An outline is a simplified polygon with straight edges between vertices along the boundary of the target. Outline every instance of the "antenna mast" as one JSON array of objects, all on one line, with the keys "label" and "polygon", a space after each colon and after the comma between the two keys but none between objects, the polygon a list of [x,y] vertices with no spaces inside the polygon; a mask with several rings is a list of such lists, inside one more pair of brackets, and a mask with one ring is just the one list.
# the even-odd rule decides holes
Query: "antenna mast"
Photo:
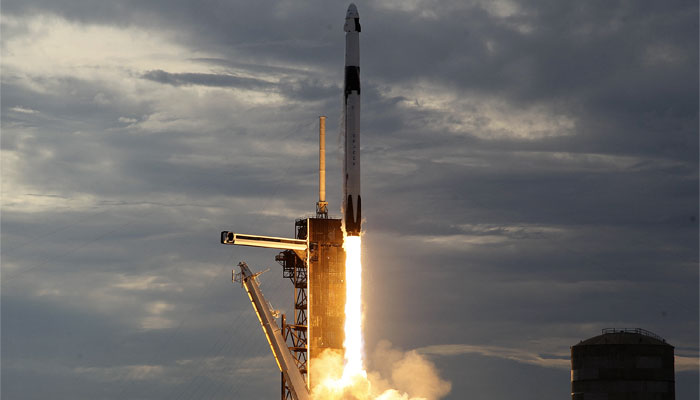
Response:
[{"label": "antenna mast", "polygon": [[316,214],[317,218],[328,218],[328,204],[326,201],[326,193],[325,186],[326,182],[325,149],[325,124],[326,116],[320,116],[319,119],[319,200],[316,204]]}]

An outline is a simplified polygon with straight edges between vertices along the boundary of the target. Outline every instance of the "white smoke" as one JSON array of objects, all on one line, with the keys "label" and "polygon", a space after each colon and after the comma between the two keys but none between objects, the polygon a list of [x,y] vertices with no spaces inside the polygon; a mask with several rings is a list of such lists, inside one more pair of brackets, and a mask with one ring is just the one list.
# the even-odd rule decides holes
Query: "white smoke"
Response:
[{"label": "white smoke", "polygon": [[314,400],[439,400],[451,391],[451,383],[441,379],[434,364],[424,356],[412,350],[406,352],[393,348],[389,341],[381,341],[374,352],[370,357],[370,366],[367,372],[367,378],[357,376],[350,384],[341,385],[340,380],[343,370],[343,358],[340,352],[326,351],[318,358],[314,359],[311,363],[311,374],[314,378],[312,396]]}]

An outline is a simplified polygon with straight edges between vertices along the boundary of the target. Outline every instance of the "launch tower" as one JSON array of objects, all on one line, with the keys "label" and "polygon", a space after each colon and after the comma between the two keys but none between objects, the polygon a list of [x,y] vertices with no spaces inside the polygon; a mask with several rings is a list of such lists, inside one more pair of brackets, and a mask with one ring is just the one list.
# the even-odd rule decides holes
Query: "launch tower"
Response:
[{"label": "launch tower", "polygon": [[[221,244],[283,249],[274,259],[282,266],[283,276],[292,282],[294,311],[293,319],[288,324],[286,316],[282,314],[279,328],[273,317],[268,316],[253,303],[281,371],[281,389],[282,399],[301,398],[293,389],[293,374],[287,369],[296,368],[305,381],[307,391],[315,385],[314,376],[309,373],[311,364],[327,349],[342,353],[344,337],[345,275],[345,254],[343,243],[342,218],[329,218],[325,193],[325,117],[320,117],[319,138],[319,200],[316,205],[316,217],[300,218],[295,221],[295,238],[287,238],[242,234],[225,231],[221,232]],[[236,280],[243,282],[250,279],[255,280],[257,275],[241,268],[241,273],[236,275]],[[295,366],[285,366],[285,358],[287,349],[292,354]],[[275,338],[275,331],[280,331],[282,338]],[[272,326],[269,333],[265,326]]]}]

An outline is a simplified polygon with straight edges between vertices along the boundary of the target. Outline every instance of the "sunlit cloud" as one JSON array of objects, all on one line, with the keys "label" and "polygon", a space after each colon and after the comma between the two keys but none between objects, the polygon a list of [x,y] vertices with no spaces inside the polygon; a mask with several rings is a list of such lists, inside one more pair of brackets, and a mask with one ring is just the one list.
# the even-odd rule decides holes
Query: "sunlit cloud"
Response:
[{"label": "sunlit cloud", "polygon": [[554,354],[546,356],[521,349],[495,346],[487,346],[460,344],[453,344],[451,345],[436,345],[428,346],[416,349],[419,354],[424,354],[444,356],[456,356],[466,354],[478,354],[484,356],[505,359],[527,364],[536,365],[541,367],[561,369],[568,369],[571,367],[568,353]]},{"label": "sunlit cloud", "polygon": [[172,285],[166,282],[162,282],[161,278],[157,276],[128,276],[122,275],[119,282],[112,285],[116,288],[138,291],[149,290],[164,290],[170,288]]},{"label": "sunlit cloud", "polygon": [[510,103],[501,98],[487,96],[479,93],[468,95],[447,89],[440,85],[424,82],[401,87],[393,87],[388,91],[387,96],[404,98],[400,105],[406,113],[420,115],[425,112],[429,112],[435,128],[456,135],[467,135],[486,140],[538,140],[547,138],[574,135],[576,127],[576,120],[574,116],[563,113],[545,104],[536,104],[525,106]]},{"label": "sunlit cloud", "polygon": [[166,368],[161,365],[127,365],[129,366],[105,367],[77,367],[73,369],[74,373],[88,379],[102,381],[116,381],[120,382],[139,381],[145,381],[162,378],[166,372]]},{"label": "sunlit cloud", "polygon": [[[540,398],[567,396],[569,345],[610,325],[639,326],[661,332],[676,348],[677,389],[696,388],[697,352],[697,92],[696,41],[697,4],[644,7],[631,3],[614,11],[603,5],[551,6],[507,0],[488,1],[373,1],[363,7],[363,186],[367,204],[366,277],[367,339],[389,338],[417,351],[367,352],[368,369],[389,398],[407,394],[464,397],[465,387],[509,380],[511,390],[543,374],[562,377],[541,387]],[[326,3],[306,8],[291,0],[267,4],[216,2],[194,8],[187,2],[80,2],[7,0],[2,8],[2,259],[3,345],[3,395],[10,397],[152,397],[271,397],[279,394],[279,373],[244,292],[230,282],[231,266],[241,259],[264,270],[263,289],[274,306],[293,315],[292,290],[273,258],[276,252],[219,246],[217,233],[224,229],[275,236],[292,236],[294,219],[312,214],[316,196],[317,115],[328,114],[328,195],[339,210],[340,145],[334,146],[342,99],[342,10]],[[502,365],[498,377],[474,383],[474,365]],[[83,393],[59,393],[78,380]]]},{"label": "sunlit cloud", "polygon": [[19,106],[16,106],[9,109],[10,111],[25,114],[35,114],[39,112],[30,108],[27,108]]},{"label": "sunlit cloud", "polygon": [[675,355],[675,371],[696,371],[700,370],[700,357],[695,357],[683,356]]},{"label": "sunlit cloud", "polygon": [[60,17],[46,14],[26,18],[4,14],[2,21],[10,33],[2,42],[4,75],[29,77],[35,89],[42,87],[42,82],[31,77],[45,77],[79,76],[85,79],[99,79],[112,80],[118,75],[125,80],[132,72],[166,67],[170,70],[190,71],[198,65],[190,60],[199,57],[208,56],[177,44],[174,37],[161,29],[153,30],[135,27],[123,27],[93,24],[87,25],[68,21]]}]

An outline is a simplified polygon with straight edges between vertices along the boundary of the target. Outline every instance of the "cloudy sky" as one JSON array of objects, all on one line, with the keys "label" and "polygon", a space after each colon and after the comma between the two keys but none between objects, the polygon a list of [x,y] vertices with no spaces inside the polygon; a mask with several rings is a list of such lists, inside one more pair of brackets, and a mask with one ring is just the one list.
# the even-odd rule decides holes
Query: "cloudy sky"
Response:
[{"label": "cloudy sky", "polygon": [[[435,364],[441,378],[453,384],[448,399],[563,399],[570,395],[569,347],[610,327],[644,327],[675,345],[677,399],[698,399],[698,1],[387,0],[357,2],[362,24],[363,190],[366,340],[369,367],[378,366],[377,349],[415,350]],[[340,121],[346,1],[4,0],[1,7],[2,233],[2,399],[270,399],[279,396],[279,373],[244,290],[230,282],[230,270],[243,259],[255,270],[272,269],[261,278],[264,291],[275,307],[290,312],[293,290],[273,258],[277,251],[219,245],[220,230],[292,237],[294,219],[313,213],[317,196],[317,117],[328,115],[328,198],[333,215],[340,214]]]}]

